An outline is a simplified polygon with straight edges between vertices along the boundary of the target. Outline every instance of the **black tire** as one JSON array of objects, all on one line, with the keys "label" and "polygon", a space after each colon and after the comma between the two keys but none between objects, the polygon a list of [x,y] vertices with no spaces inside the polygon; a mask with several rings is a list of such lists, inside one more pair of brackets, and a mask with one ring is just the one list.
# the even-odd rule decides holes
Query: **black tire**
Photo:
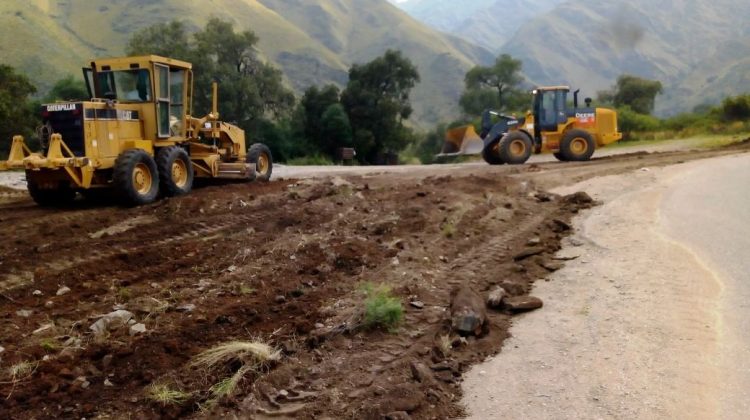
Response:
[{"label": "black tire", "polygon": [[159,175],[159,184],[160,190],[163,195],[168,197],[182,195],[189,193],[192,189],[194,178],[194,170],[190,159],[186,151],[182,148],[178,146],[171,146],[160,149],[157,153],[156,158],[156,163]]},{"label": "black tire", "polygon": [[482,157],[488,164],[493,165],[501,165],[505,163],[500,157],[498,151],[498,141],[493,141],[486,146],[482,151]]},{"label": "black tire", "polygon": [[273,163],[272,155],[270,149],[265,144],[259,143],[255,143],[249,148],[246,159],[246,163],[255,163],[256,176],[255,179],[259,181],[269,181],[272,175]]},{"label": "black tire", "polygon": [[498,145],[498,149],[500,157],[505,163],[513,165],[525,163],[531,155],[533,146],[531,139],[525,133],[518,131],[513,131],[503,136]]},{"label": "black tire", "polygon": [[27,184],[28,191],[33,200],[40,206],[47,207],[62,207],[69,206],[74,200],[76,194],[74,190],[66,186],[60,186],[55,189],[40,189],[33,181],[29,181]]},{"label": "black tire", "polygon": [[586,131],[578,129],[572,129],[565,133],[560,144],[560,153],[563,157],[565,161],[588,161],[594,153],[596,145],[590,133]]},{"label": "black tire", "polygon": [[121,203],[127,206],[134,206],[146,204],[153,202],[157,198],[159,191],[159,176],[156,164],[154,160],[148,153],[141,149],[130,149],[120,154],[115,162],[113,177],[113,182],[116,195]]},{"label": "black tire", "polygon": [[554,153],[553,152],[554,157],[558,160],[563,162],[567,161],[566,160],[562,153],[558,152]]}]

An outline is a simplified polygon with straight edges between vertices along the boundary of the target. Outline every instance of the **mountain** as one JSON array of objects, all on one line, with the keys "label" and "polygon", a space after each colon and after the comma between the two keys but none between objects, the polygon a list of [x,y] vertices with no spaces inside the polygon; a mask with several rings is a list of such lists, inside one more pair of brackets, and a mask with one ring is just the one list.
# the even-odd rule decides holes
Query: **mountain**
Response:
[{"label": "mountain", "polygon": [[423,127],[455,114],[466,71],[475,64],[489,62],[494,58],[490,52],[451,35],[443,34],[416,21],[385,0],[7,0],[0,3],[0,55],[2,62],[21,69],[43,90],[65,74],[78,73],[89,58],[121,55],[127,40],[133,32],[156,23],[179,19],[194,29],[201,28],[210,16],[215,16],[234,22],[236,30],[251,29],[260,37],[259,46],[260,54],[283,70],[289,84],[298,92],[314,84],[336,83],[341,86],[346,82],[348,69],[352,64],[369,61],[390,48],[399,49],[418,66],[422,80],[413,93],[414,118]]},{"label": "mountain", "polygon": [[524,24],[535,17],[552,9],[564,0],[409,0],[396,4],[416,19],[429,25],[441,31],[455,35],[495,52],[499,51],[502,47],[516,32]]},{"label": "mountain", "polygon": [[750,17],[750,2],[738,2],[734,0],[664,0],[657,2],[650,0],[613,0],[605,2],[592,2],[585,0],[570,0],[523,25],[501,50],[523,60],[526,77],[538,84],[569,84],[583,88],[584,94],[592,96],[596,91],[612,86],[619,75],[626,73],[662,81],[666,92],[657,100],[657,113],[664,115],[689,110],[694,106],[705,103],[714,103],[724,96],[750,91],[750,30],[745,23]]}]

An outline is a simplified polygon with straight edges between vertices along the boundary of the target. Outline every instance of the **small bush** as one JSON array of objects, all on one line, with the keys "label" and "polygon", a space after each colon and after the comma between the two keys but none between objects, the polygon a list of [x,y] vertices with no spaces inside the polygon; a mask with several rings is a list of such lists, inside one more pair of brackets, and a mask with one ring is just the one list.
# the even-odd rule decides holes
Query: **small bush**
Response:
[{"label": "small bush", "polygon": [[403,307],[400,299],[391,295],[391,291],[390,287],[383,285],[375,286],[369,283],[364,286],[364,291],[366,298],[364,303],[365,307],[363,326],[368,329],[381,328],[391,331],[400,323],[403,317]]},{"label": "small bush", "polygon": [[328,157],[318,154],[308,156],[300,157],[289,159],[287,162],[288,165],[297,166],[315,165],[318,166],[330,166],[335,164]]},{"label": "small bush", "polygon": [[454,224],[450,222],[446,222],[442,225],[441,230],[442,235],[447,238],[452,238],[455,236],[456,232],[456,228]]}]

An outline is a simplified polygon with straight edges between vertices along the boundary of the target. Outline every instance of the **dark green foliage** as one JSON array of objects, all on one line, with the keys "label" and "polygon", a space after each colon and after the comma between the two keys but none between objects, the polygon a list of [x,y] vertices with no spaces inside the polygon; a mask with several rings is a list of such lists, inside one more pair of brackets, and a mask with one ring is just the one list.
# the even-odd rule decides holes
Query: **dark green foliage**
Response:
[{"label": "dark green foliage", "polygon": [[506,53],[497,58],[493,66],[476,66],[465,75],[465,91],[460,100],[461,109],[468,115],[479,115],[486,109],[492,109],[500,111],[516,110],[521,108],[527,104],[528,98],[519,87],[524,80],[521,74],[522,62],[513,58]]},{"label": "dark green foliage", "polygon": [[67,101],[85,101],[90,99],[85,83],[80,77],[77,78],[71,75],[69,75],[64,78],[57,81],[48,94],[44,98],[44,102]]},{"label": "dark green foliage", "polygon": [[190,36],[183,23],[176,21],[165,24],[158,24],[135,33],[125,49],[128,55],[155,54],[175,58],[193,63],[194,79],[194,99],[192,113],[197,116],[204,115],[211,110],[211,81],[219,81],[219,113],[221,119],[238,125],[247,132],[248,145],[254,141],[263,141],[267,143],[275,157],[281,160],[289,156],[291,147],[288,127],[275,127],[271,120],[277,120],[289,114],[294,104],[294,94],[284,86],[281,71],[257,58],[255,46],[259,38],[251,31],[235,32],[232,23],[216,18],[210,18],[204,29]]},{"label": "dark green foliage", "polygon": [[321,140],[319,146],[323,152],[330,156],[335,155],[336,148],[344,147],[348,147],[352,145],[352,128],[347,114],[341,104],[337,103],[329,105],[322,115],[320,121],[320,128]]},{"label": "dark green foliage", "polygon": [[728,121],[750,121],[750,95],[740,95],[740,96],[725,98],[720,108],[723,118]]},{"label": "dark green foliage", "polygon": [[356,149],[360,161],[370,163],[378,162],[385,153],[395,153],[405,148],[413,135],[410,129],[403,126],[403,121],[409,118],[412,112],[409,96],[412,89],[420,79],[417,69],[410,60],[399,51],[388,50],[385,54],[364,65],[355,64],[350,70],[348,85],[341,95],[341,102],[347,112],[353,131],[353,145]]},{"label": "dark green foliage", "polygon": [[[339,89],[333,85],[327,85],[321,89],[314,85],[306,90],[295,112],[295,123],[297,135],[307,139],[308,149],[306,155],[317,153],[322,153],[332,159],[335,155],[335,150],[340,147],[345,147],[351,145],[351,129],[348,117],[339,104]],[[324,116],[332,106],[337,106],[342,113],[338,115],[329,115],[328,121],[324,123]],[[340,125],[338,133],[332,124]],[[335,116],[340,121],[332,121]]]},{"label": "dark green foliage", "polygon": [[615,106],[620,107],[628,106],[633,111],[640,114],[650,115],[654,108],[655,97],[662,92],[662,84],[658,81],[654,81],[630,75],[622,75],[617,80],[612,99]]},{"label": "dark green foliage", "polygon": [[0,155],[5,156],[9,150],[13,135],[23,135],[28,141],[39,121],[38,103],[30,100],[29,96],[36,92],[36,88],[31,83],[26,76],[17,73],[12,67],[5,65],[0,65]]},{"label": "dark green foliage", "polygon": [[658,118],[636,112],[626,105],[617,109],[618,115],[618,123],[620,131],[627,134],[634,132],[642,132],[655,131],[661,129],[661,122]]}]

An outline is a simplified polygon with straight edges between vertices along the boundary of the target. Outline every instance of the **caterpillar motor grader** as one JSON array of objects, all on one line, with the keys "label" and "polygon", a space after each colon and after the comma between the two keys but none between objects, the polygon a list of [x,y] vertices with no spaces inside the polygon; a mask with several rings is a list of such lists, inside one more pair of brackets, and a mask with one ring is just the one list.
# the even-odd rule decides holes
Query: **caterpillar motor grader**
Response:
[{"label": "caterpillar motor grader", "polygon": [[29,194],[39,205],[60,205],[73,200],[77,192],[88,194],[108,188],[124,205],[142,205],[153,201],[159,196],[175,196],[190,192],[195,178],[221,178],[269,180],[272,172],[272,157],[268,147],[260,143],[254,144],[247,151],[244,130],[220,120],[217,108],[217,84],[213,84],[212,110],[205,118],[192,117],[193,76],[191,63],[152,55],[94,60],[83,70],[90,101],[60,102],[41,106],[43,124],[39,131],[41,151],[32,152],[22,136],[13,136],[8,160],[0,163],[0,170],[25,169]]},{"label": "caterpillar motor grader", "polygon": [[[526,162],[532,153],[552,152],[559,161],[585,161],[590,159],[597,147],[602,147],[620,140],[623,134],[618,131],[616,110],[591,107],[591,98],[586,98],[584,107],[579,108],[578,99],[578,90],[574,92],[573,107],[569,107],[567,101],[570,88],[566,86],[540,87],[532,91],[533,97],[532,109],[523,117],[508,116],[488,109],[483,113],[481,133],[478,135],[472,125],[455,128],[446,132],[446,139],[441,152],[437,157],[480,154],[487,163],[494,165],[505,164],[521,164]],[[499,118],[496,122],[493,116]]]}]

